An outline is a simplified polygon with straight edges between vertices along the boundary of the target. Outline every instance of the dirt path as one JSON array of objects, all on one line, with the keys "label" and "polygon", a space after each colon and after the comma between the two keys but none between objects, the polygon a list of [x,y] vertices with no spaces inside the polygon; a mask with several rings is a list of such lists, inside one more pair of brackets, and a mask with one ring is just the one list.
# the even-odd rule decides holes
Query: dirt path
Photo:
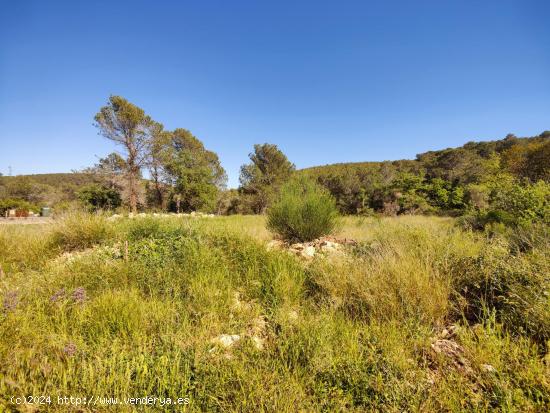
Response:
[{"label": "dirt path", "polygon": [[50,217],[29,217],[27,218],[0,218],[0,225],[20,225],[41,224],[48,224],[53,222],[53,219]]}]

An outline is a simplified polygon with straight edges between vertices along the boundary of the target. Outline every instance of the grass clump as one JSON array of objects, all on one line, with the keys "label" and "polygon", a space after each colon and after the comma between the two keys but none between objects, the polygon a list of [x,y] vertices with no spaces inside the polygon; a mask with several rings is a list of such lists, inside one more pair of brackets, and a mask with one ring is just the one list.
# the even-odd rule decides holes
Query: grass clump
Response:
[{"label": "grass clump", "polygon": [[57,247],[64,251],[70,251],[86,249],[100,244],[113,236],[113,229],[103,215],[96,214],[78,213],[72,213],[63,217],[57,226],[56,225],[51,235],[52,246]]},{"label": "grass clump", "polygon": [[493,313],[500,324],[514,335],[527,335],[544,347],[550,338],[550,302],[548,294],[550,287],[550,257],[547,251],[531,251],[526,254],[511,255],[510,248],[505,242],[498,240],[485,246],[478,256],[470,257],[461,257],[456,259],[452,269],[453,291],[453,299],[457,311],[472,322],[482,322],[488,313]]},{"label": "grass clump", "polygon": [[283,239],[290,242],[307,242],[331,233],[336,229],[338,221],[338,212],[334,198],[323,188],[314,182],[305,178],[298,178],[289,182],[282,187],[280,198],[268,211],[267,226],[269,230],[277,234]]}]

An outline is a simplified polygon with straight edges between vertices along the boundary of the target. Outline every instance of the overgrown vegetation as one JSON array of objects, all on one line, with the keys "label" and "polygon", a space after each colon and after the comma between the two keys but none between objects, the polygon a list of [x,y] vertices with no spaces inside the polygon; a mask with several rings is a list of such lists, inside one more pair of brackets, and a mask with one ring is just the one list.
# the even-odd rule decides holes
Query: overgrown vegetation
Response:
[{"label": "overgrown vegetation", "polygon": [[337,225],[338,214],[334,199],[326,190],[307,178],[293,179],[282,187],[280,197],[269,210],[267,216],[267,227],[287,242],[307,242],[332,233]]},{"label": "overgrown vegetation", "polygon": [[119,208],[122,202],[119,192],[114,189],[104,185],[90,184],[80,189],[77,193],[79,199],[90,211],[94,212],[104,210],[109,210]]},{"label": "overgrown vegetation", "polygon": [[[12,409],[9,395],[91,395],[122,398],[144,396],[189,397],[188,411],[280,412],[317,411],[547,411],[550,406],[550,378],[547,360],[549,329],[549,262],[548,233],[538,232],[529,248],[517,248],[518,238],[530,238],[515,232],[495,233],[490,237],[460,228],[453,219],[431,217],[345,218],[340,236],[357,238],[359,245],[331,259],[320,256],[307,263],[283,251],[268,251],[260,239],[266,239],[264,217],[174,218],[127,218],[110,221],[99,215],[77,215],[47,226],[0,226],[0,262],[5,274],[0,282],[0,409]],[[224,347],[219,339],[223,335],[239,338]],[[113,406],[97,405],[93,411],[113,411]],[[66,406],[50,405],[50,411],[66,411]],[[116,411],[133,411],[131,406],[118,405]],[[156,410],[174,411],[174,406],[156,406]],[[448,345],[452,352],[434,351]]]}]

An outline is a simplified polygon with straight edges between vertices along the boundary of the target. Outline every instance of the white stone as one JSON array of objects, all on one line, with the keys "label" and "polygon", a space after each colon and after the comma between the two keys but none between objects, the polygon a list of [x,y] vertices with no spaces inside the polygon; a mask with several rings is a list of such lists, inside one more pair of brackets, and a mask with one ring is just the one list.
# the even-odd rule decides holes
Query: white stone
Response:
[{"label": "white stone", "polygon": [[256,336],[252,336],[252,340],[254,345],[257,350],[263,350],[265,345],[264,344],[264,340],[260,337]]},{"label": "white stone", "polygon": [[230,348],[242,338],[238,335],[233,335],[223,334],[213,339],[213,343],[219,344],[224,347],[226,348]]},{"label": "white stone", "polygon": [[298,318],[298,312],[295,310],[290,310],[288,314],[288,319],[292,321],[296,321]]},{"label": "white stone", "polygon": [[485,372],[496,373],[496,368],[489,364],[482,364],[481,367]]},{"label": "white stone", "polygon": [[315,254],[315,247],[311,246],[306,246],[301,252],[303,256],[308,257],[313,257]]},{"label": "white stone", "polygon": [[266,244],[266,248],[269,250],[277,249],[281,247],[283,244],[283,242],[279,240],[271,240]]}]

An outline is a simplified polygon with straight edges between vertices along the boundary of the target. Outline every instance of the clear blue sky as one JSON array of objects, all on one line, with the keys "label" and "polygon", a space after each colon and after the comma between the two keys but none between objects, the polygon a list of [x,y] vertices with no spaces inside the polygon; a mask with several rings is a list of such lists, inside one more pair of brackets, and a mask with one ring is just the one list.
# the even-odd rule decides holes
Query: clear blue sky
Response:
[{"label": "clear blue sky", "polygon": [[550,1],[444,1],[162,1],[0,1],[0,172],[6,174],[10,165],[14,174],[60,172],[86,167],[113,150],[113,145],[97,134],[92,117],[112,93],[122,95],[169,128],[189,128],[210,149],[216,151],[228,173],[230,186],[237,186],[239,166],[246,161],[254,143],[275,142],[299,168],[337,162],[411,158],[423,151],[461,145],[467,141],[497,139],[510,132],[526,137],[550,128]]}]

